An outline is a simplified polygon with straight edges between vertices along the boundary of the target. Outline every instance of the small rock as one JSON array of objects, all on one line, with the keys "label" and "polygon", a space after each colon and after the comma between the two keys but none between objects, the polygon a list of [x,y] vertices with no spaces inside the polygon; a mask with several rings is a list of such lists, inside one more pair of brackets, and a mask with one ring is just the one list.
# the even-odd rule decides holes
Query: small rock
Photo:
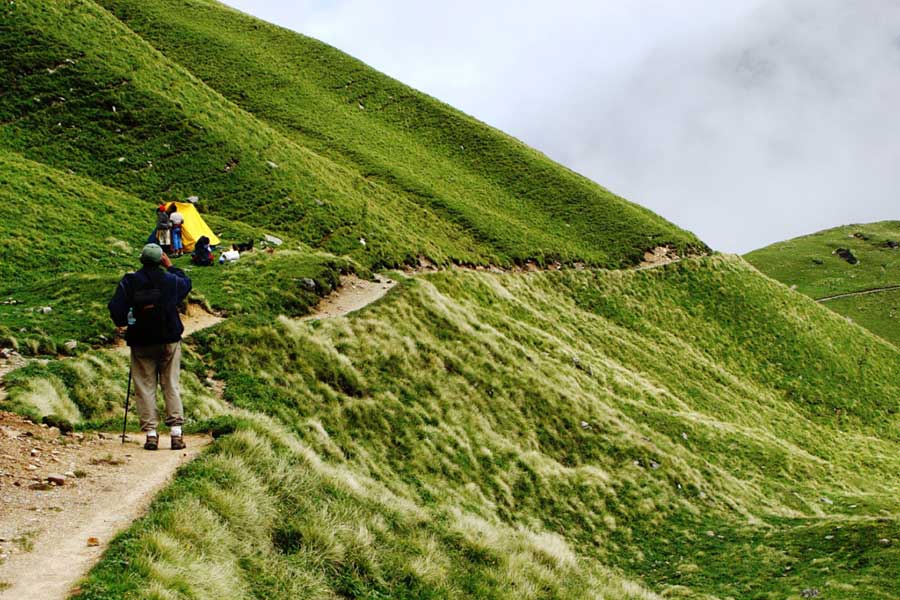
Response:
[{"label": "small rock", "polygon": [[891,544],[891,542],[889,539],[885,538],[881,538],[880,540],[879,538],[879,544],[884,545],[882,546],[887,546]]},{"label": "small rock", "polygon": [[199,197],[195,195],[194,195],[187,197],[186,201],[192,204],[196,204],[199,201]]},{"label": "small rock", "polygon": [[64,476],[68,479],[75,478],[76,476],[77,475],[73,472],[75,471],[68,471],[64,473]]},{"label": "small rock", "polygon": [[269,167],[275,169],[279,168],[279,165],[276,163],[270,160],[267,160],[266,163]]},{"label": "small rock", "polygon": [[650,464],[651,468],[655,470],[656,469],[658,469],[661,465],[661,464],[655,461],[651,461]]},{"label": "small rock", "polygon": [[48,314],[52,312],[52,307],[48,306],[44,306],[39,309],[40,314]]},{"label": "small rock", "polygon": [[589,429],[590,429],[590,424],[587,422],[582,420],[580,423],[581,427],[586,430]]},{"label": "small rock", "polygon": [[25,468],[30,471],[34,471],[38,470],[38,467],[30,464]]},{"label": "small rock", "polygon": [[826,497],[822,497],[818,500],[820,500],[820,502],[830,505],[834,505],[833,501]]},{"label": "small rock", "polygon": [[77,348],[78,342],[74,340],[69,340],[64,343],[64,347],[67,351],[71,352],[75,350]]},{"label": "small rock", "polygon": [[844,248],[838,248],[831,253],[837,255],[841,258],[847,262],[852,265],[858,264],[859,262],[858,258],[854,255],[850,249]]},{"label": "small rock", "polygon": [[87,540],[87,546],[90,547],[96,547],[100,545],[100,540],[96,537],[89,537]]},{"label": "small rock", "polygon": [[716,533],[712,530],[708,530],[705,532],[708,537],[715,537],[716,535]]},{"label": "small rock", "polygon": [[819,596],[820,592],[818,588],[806,588],[801,593],[801,597],[806,598],[814,598]]},{"label": "small rock", "polygon": [[276,246],[280,246],[283,244],[283,240],[277,237],[268,234],[264,234],[264,239],[266,243]]},{"label": "small rock", "polygon": [[686,441],[688,440],[688,435],[686,432],[682,432],[681,435],[682,439]]},{"label": "small rock", "polygon": [[61,486],[65,485],[66,479],[67,478],[63,475],[56,474],[52,474],[47,476],[47,482],[57,486]]},{"label": "small rock", "polygon": [[365,246],[367,245],[366,239],[361,237],[359,240],[360,245]]},{"label": "small rock", "polygon": [[316,283],[313,279],[309,278],[302,278],[301,283],[304,288],[310,291],[315,291],[316,287]]},{"label": "small rock", "polygon": [[36,448],[31,450],[30,454],[32,457],[36,457],[40,456],[40,451]]},{"label": "small rock", "polygon": [[830,535],[826,535],[825,538],[827,540],[832,540],[836,536],[828,534]]},{"label": "small rock", "polygon": [[73,425],[67,420],[54,414],[46,415],[42,418],[42,423],[47,425],[51,428],[51,432],[54,429],[64,434],[68,434],[73,432]]}]

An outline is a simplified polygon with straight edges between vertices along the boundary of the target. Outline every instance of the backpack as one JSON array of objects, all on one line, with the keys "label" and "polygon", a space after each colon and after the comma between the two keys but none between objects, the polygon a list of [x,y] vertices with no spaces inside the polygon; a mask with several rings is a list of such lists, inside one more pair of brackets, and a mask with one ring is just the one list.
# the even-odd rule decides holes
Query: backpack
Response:
[{"label": "backpack", "polygon": [[161,288],[156,285],[151,278],[147,277],[145,282],[133,292],[131,300],[131,315],[134,322],[129,324],[128,333],[129,339],[148,344],[164,343],[161,341],[166,337],[169,327],[167,312],[162,302],[163,296]]}]

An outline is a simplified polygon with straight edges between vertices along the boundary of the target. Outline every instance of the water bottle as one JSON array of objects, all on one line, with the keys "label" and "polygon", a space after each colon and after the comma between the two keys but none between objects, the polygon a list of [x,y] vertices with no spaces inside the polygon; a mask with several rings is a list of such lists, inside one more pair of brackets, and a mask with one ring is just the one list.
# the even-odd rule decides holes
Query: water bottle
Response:
[{"label": "water bottle", "polygon": [[133,307],[129,309],[127,317],[127,322],[129,326],[131,326],[135,325],[136,321],[136,319],[134,315]]}]

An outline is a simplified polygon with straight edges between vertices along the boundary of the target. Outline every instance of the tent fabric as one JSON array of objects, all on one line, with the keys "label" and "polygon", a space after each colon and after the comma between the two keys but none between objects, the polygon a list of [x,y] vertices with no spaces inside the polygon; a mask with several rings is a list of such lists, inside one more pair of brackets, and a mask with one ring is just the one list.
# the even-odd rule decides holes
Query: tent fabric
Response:
[{"label": "tent fabric", "polygon": [[205,236],[209,238],[210,242],[210,246],[217,246],[222,242],[212,231],[203,219],[193,204],[189,203],[174,202],[170,202],[165,204],[167,210],[173,203],[177,208],[178,212],[183,216],[184,220],[182,227],[182,238],[184,250],[189,252],[193,250],[196,242],[200,237]]}]

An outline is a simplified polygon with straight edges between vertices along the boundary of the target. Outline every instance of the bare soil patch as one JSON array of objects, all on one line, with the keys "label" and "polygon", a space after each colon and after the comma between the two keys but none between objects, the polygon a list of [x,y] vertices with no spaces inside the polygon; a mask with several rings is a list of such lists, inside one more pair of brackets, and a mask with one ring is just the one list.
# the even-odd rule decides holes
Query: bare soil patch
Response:
[{"label": "bare soil patch", "polygon": [[[147,452],[141,448],[142,438],[133,435],[124,445],[116,434],[88,433],[63,436],[56,429],[32,423],[19,415],[0,412],[0,523],[0,598],[35,599],[65,598],[77,582],[98,559],[112,538],[142,514],[153,497],[170,479],[177,467],[196,455],[211,440],[201,436],[189,436],[187,450]],[[167,448],[168,440],[163,436],[161,448]]]},{"label": "bare soil patch", "polygon": [[660,246],[651,250],[645,251],[643,261],[639,264],[638,269],[643,269],[661,266],[667,264],[681,260],[675,249],[668,246]]},{"label": "bare soil patch", "polygon": [[27,363],[26,359],[17,353],[5,348],[5,357],[0,357],[0,403],[7,398],[7,394],[4,382],[5,376],[10,372],[19,368],[24,367]]},{"label": "bare soil patch", "polygon": [[310,315],[305,316],[302,320],[314,320],[344,316],[365,307],[384,296],[392,288],[398,283],[394,280],[381,275],[375,275],[373,280],[362,279],[355,275],[346,275],[341,278],[341,286],[334,292],[323,299]]}]

